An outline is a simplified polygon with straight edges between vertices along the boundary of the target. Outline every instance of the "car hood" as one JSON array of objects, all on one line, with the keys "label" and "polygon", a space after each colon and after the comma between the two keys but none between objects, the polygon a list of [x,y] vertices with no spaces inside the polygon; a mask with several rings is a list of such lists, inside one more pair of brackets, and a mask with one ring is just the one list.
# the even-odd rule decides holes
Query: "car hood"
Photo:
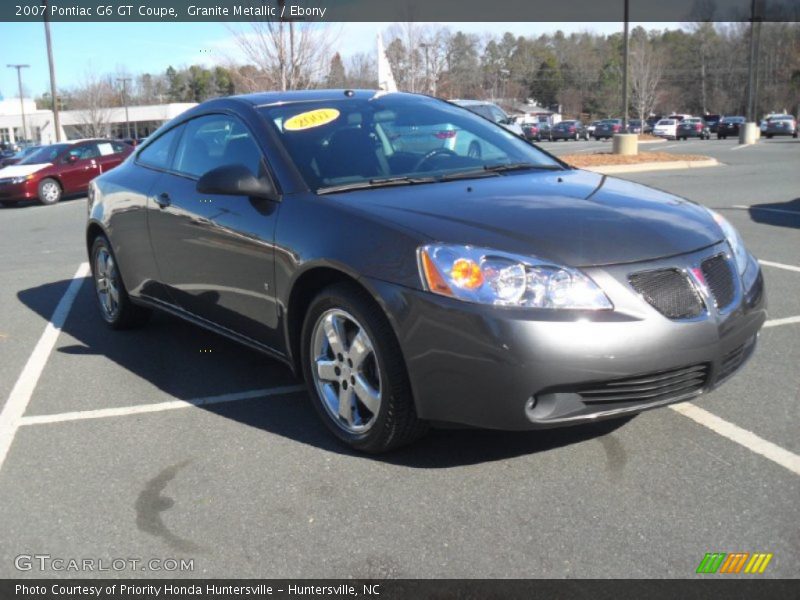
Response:
[{"label": "car hood", "polygon": [[52,163],[43,163],[39,164],[28,164],[20,165],[18,164],[5,167],[0,170],[0,178],[6,178],[19,177],[29,175],[50,166]]},{"label": "car hood", "polygon": [[497,177],[349,192],[328,196],[354,209],[416,231],[433,241],[488,247],[498,250],[529,255],[571,266],[590,266],[643,261],[690,252],[719,242],[723,237],[718,226],[703,207],[687,200],[641,185],[581,170],[566,170],[509,174]]}]

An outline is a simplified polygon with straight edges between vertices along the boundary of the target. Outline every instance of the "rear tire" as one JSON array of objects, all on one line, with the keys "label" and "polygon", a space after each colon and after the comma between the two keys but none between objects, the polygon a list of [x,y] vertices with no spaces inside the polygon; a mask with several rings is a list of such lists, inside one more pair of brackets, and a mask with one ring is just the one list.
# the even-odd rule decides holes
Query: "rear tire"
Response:
[{"label": "rear tire", "polygon": [[312,302],[305,316],[301,337],[301,357],[302,369],[313,405],[326,427],[342,442],[357,450],[368,453],[382,453],[412,442],[427,432],[428,424],[418,419],[406,368],[399,344],[384,312],[365,291],[350,284],[334,284],[320,292]]},{"label": "rear tire", "polygon": [[46,205],[52,205],[58,203],[62,196],[63,191],[59,182],[51,178],[46,178],[39,182],[38,191],[38,199],[41,204]]},{"label": "rear tire", "polygon": [[140,326],[147,322],[151,314],[150,310],[136,305],[132,303],[123,282],[109,240],[103,235],[99,235],[93,242],[91,252],[91,264],[92,274],[95,285],[95,294],[100,312],[103,319],[110,328],[117,330],[129,329]]}]

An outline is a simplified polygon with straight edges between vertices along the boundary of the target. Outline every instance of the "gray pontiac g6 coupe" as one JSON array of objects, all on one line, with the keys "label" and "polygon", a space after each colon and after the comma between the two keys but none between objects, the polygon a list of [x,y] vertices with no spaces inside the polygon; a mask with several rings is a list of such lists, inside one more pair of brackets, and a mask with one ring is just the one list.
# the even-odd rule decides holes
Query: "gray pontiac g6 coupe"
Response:
[{"label": "gray pontiac g6 coupe", "polygon": [[153,309],[166,311],[282,360],[306,380],[313,405],[331,432],[346,444],[366,452],[383,452],[415,440],[432,424],[449,423],[508,430],[554,427],[626,415],[690,399],[714,388],[737,371],[752,353],[766,313],[762,273],[737,231],[721,215],[688,200],[636,184],[569,167],[501,126],[445,101],[411,94],[342,90],[251,94],[207,101],[161,127],[119,167],[96,178],[90,186],[86,235],[100,315],[115,330],[142,324]]}]

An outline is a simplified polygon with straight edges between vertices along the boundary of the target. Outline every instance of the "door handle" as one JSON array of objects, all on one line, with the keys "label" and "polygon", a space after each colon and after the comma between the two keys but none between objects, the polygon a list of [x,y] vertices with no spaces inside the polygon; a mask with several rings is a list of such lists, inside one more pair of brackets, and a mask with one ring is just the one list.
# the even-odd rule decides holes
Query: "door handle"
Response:
[{"label": "door handle", "polygon": [[171,202],[171,198],[167,192],[163,192],[156,196],[155,201],[158,205],[162,209],[170,206]]}]

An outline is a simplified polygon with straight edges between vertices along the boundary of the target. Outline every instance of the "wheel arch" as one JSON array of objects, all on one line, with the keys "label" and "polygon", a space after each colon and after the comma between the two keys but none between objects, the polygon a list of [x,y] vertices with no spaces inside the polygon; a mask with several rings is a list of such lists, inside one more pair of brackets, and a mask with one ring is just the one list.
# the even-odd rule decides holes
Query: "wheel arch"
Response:
[{"label": "wheel arch", "polygon": [[308,308],[315,297],[325,288],[338,283],[348,284],[363,291],[381,310],[396,337],[397,333],[396,324],[381,297],[369,284],[364,278],[360,278],[356,274],[338,266],[325,263],[310,266],[297,275],[292,284],[285,306],[285,314],[284,323],[287,354],[291,365],[297,374],[302,373],[300,345],[302,336],[302,328]]}]

